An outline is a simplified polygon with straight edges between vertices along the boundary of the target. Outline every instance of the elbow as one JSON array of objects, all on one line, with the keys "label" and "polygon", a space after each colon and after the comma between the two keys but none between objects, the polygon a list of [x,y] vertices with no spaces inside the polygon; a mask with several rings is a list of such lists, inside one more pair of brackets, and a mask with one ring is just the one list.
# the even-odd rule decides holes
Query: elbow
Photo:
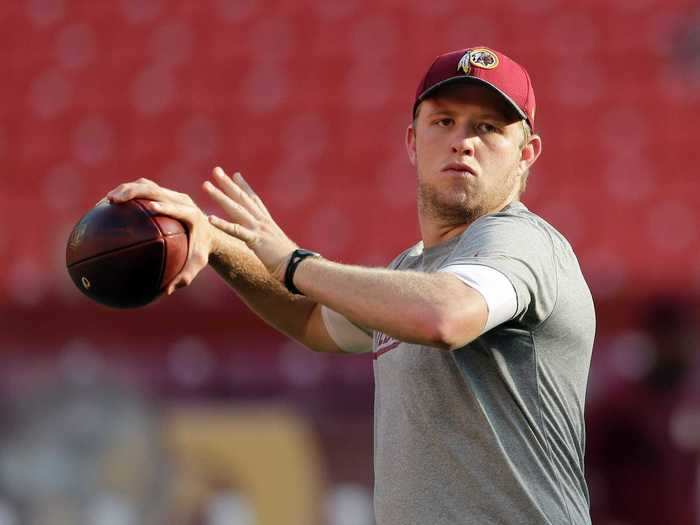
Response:
[{"label": "elbow", "polygon": [[459,315],[456,315],[450,312],[443,312],[432,317],[431,321],[426,325],[427,333],[427,339],[429,346],[448,351],[455,350],[460,348],[472,341],[479,335],[479,330],[474,327],[474,322]]},{"label": "elbow", "polygon": [[456,328],[448,324],[437,326],[433,336],[432,345],[433,346],[441,350],[446,350],[450,351],[458,349],[470,342],[471,340],[462,336],[456,329]]}]

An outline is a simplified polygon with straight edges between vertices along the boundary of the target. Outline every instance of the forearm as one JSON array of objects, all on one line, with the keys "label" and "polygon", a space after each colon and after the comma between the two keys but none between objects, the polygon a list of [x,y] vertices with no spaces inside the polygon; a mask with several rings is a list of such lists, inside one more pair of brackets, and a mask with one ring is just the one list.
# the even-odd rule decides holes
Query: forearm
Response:
[{"label": "forearm", "polygon": [[476,311],[476,302],[465,301],[457,310],[449,301],[451,294],[462,293],[466,287],[443,273],[432,274],[342,265],[318,258],[306,259],[298,268],[294,278],[295,285],[308,297],[335,310],[358,324],[387,334],[399,340],[445,348],[452,347],[450,332],[453,328],[455,319],[473,319],[473,337],[477,337],[482,326],[482,319],[475,315],[470,315],[469,309]]},{"label": "forearm", "polygon": [[295,338],[308,337],[309,330],[326,346],[338,348],[330,336],[320,315],[320,305],[328,306],[357,325],[380,331],[399,340],[450,349],[458,348],[479,336],[486,324],[488,307],[479,292],[461,282],[457,276],[444,273],[427,273],[363,268],[338,264],[319,258],[307,258],[298,265],[294,279],[295,286],[311,301],[311,310],[306,306],[300,310],[306,312],[306,328],[299,330],[299,312],[293,309],[298,299],[289,298],[278,283],[272,283],[273,279],[281,280],[296,246],[277,225],[260,199],[239,174],[232,180],[217,168],[215,172],[219,186],[207,185],[207,191],[227,212],[234,222],[211,216],[209,222],[219,230],[245,242],[253,251],[262,264],[252,268],[248,267],[235,257],[229,260],[219,255],[213,258],[214,265],[241,295],[250,307],[275,327]]},{"label": "forearm", "polygon": [[290,294],[277,280],[272,277],[264,266],[243,242],[218,231],[218,242],[209,259],[209,264],[234,290],[250,309],[275,329],[317,351],[338,351],[325,340],[309,330],[309,320],[316,303],[307,298]]}]

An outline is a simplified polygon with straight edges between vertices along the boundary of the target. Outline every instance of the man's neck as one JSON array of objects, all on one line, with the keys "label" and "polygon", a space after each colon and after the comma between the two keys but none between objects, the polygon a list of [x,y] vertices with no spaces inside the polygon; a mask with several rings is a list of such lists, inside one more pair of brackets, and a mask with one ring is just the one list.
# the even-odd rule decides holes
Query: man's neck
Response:
[{"label": "man's neck", "polygon": [[503,203],[495,209],[481,215],[465,222],[456,224],[452,223],[447,223],[433,217],[429,217],[419,212],[419,224],[424,248],[430,248],[446,242],[455,237],[460,235],[474,222],[482,216],[500,211],[510,204],[517,201],[517,198]]},{"label": "man's neck", "polygon": [[456,225],[450,225],[438,224],[432,221],[426,220],[419,218],[421,234],[424,248],[430,248],[448,241],[453,238],[462,234],[469,226],[472,222]]}]

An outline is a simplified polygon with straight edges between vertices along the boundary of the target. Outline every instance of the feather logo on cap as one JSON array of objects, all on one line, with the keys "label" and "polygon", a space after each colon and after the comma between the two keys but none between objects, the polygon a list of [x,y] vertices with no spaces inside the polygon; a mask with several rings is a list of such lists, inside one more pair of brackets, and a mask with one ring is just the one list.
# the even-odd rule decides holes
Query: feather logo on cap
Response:
[{"label": "feather logo on cap", "polygon": [[472,67],[476,67],[484,69],[495,69],[499,64],[499,60],[496,54],[492,51],[486,48],[478,48],[469,50],[463,55],[458,64],[457,71],[461,71],[468,75],[470,75],[472,71]]}]

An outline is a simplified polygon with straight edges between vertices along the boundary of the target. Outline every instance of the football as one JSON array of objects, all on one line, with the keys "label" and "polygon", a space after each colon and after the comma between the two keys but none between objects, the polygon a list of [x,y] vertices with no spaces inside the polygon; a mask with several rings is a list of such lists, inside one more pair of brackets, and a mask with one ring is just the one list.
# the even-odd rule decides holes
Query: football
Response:
[{"label": "football", "polygon": [[66,266],[71,279],[81,292],[94,301],[113,308],[134,308],[146,305],[157,299],[183,267],[187,257],[188,247],[187,229],[178,220],[162,215],[153,215],[144,205],[146,201],[135,199],[122,204],[101,203],[84,215],[71,232],[66,247]]}]

